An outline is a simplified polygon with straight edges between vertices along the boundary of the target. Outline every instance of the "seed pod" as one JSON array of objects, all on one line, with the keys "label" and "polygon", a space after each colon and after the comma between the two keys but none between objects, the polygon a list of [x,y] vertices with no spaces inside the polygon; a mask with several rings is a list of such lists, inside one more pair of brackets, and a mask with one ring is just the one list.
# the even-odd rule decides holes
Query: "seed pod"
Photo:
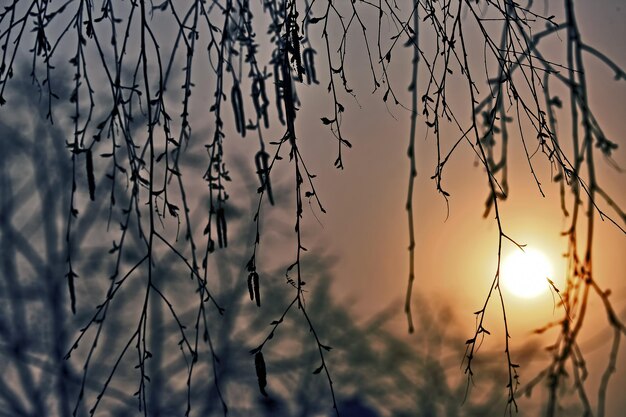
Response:
[{"label": "seed pod", "polygon": [[259,277],[258,273],[255,272],[251,275],[253,275],[252,280],[254,292],[254,298],[255,296],[257,306],[259,307],[261,306],[260,289],[259,281]]},{"label": "seed pod", "polygon": [[281,66],[283,94],[282,98],[285,106],[285,111],[288,131],[290,138],[292,141],[296,139],[295,133],[296,105],[298,100],[293,88],[287,51],[283,49],[282,54],[283,52]]},{"label": "seed pod", "polygon": [[260,351],[255,354],[255,368],[256,372],[260,391],[263,396],[268,397],[268,395],[264,388],[267,386],[266,371],[266,367],[263,355],[261,351]]},{"label": "seed pod", "polygon": [[274,201],[272,191],[270,180],[269,171],[269,154],[262,150],[256,154],[255,158],[255,162],[257,173],[260,183],[260,189],[266,191],[271,205],[274,205]]},{"label": "seed pod", "polygon": [[241,92],[238,83],[235,82],[232,88],[231,93],[231,101],[235,118],[236,131],[242,135],[242,137],[245,137],[246,133],[245,119],[243,103]]},{"label": "seed pod", "polygon": [[279,120],[282,125],[285,125],[284,115],[282,106],[284,90],[283,81],[280,76],[281,72],[281,67],[280,62],[278,59],[274,64],[274,72],[273,70],[274,78],[275,90],[276,102],[276,106]]},{"label": "seed pod", "polygon": [[269,102],[266,95],[265,88],[265,83],[263,77],[258,77],[253,81],[252,88],[252,94],[253,102],[257,116],[257,120],[263,119],[264,125],[266,129],[269,128],[269,120],[268,116],[267,109]]},{"label": "seed pod", "polygon": [[217,209],[216,215],[216,219],[218,239],[218,244],[221,249],[227,247],[227,225],[225,217],[225,211],[223,207]]},{"label": "seed pod", "polygon": [[92,153],[90,149],[86,150],[86,166],[88,185],[90,199],[93,201],[95,200],[95,186],[94,171]]},{"label": "seed pod", "polygon": [[70,295],[71,307],[72,313],[76,315],[76,299],[74,282],[74,278],[76,278],[79,276],[71,269],[71,265],[69,271],[66,275],[66,276],[68,280],[68,287]]},{"label": "seed pod", "polygon": [[262,117],[262,106],[260,102],[260,96],[259,79],[254,79],[253,83],[252,84],[252,89],[251,96],[253,100],[253,103],[257,117],[257,120],[260,120]]},{"label": "seed pod", "polygon": [[292,26],[291,30],[292,50],[293,58],[295,62],[298,79],[301,81],[303,75],[305,71],[302,63],[302,59],[300,47],[300,40],[298,34],[298,27],[296,19],[296,16],[292,16]]},{"label": "seed pod", "polygon": [[260,95],[262,99],[262,103],[263,103],[261,108],[264,121],[265,128],[269,128],[269,124],[268,111],[267,109],[269,104],[269,100],[267,97],[265,86],[265,81],[262,77],[259,80]]},{"label": "seed pod", "polygon": [[316,72],[314,64],[314,56],[317,52],[312,48],[306,48],[303,53],[303,60],[304,68],[307,80],[307,84],[315,83],[313,84],[320,84],[316,77]]}]

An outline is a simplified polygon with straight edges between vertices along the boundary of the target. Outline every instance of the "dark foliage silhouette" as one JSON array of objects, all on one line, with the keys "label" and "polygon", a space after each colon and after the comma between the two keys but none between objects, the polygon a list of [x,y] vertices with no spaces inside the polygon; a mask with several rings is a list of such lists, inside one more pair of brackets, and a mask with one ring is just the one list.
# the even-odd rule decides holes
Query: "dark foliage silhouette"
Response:
[{"label": "dark foliage silhouette", "polygon": [[[563,215],[568,219],[566,288],[550,283],[562,318],[549,326],[560,327],[551,362],[524,390],[547,381],[547,416],[559,415],[563,388],[572,384],[585,415],[605,416],[607,390],[626,328],[593,268],[594,229],[598,218],[624,232],[626,217],[616,198],[606,191],[596,169],[601,157],[611,165],[617,144],[605,135],[600,111],[591,105],[586,68],[588,60],[596,60],[614,72],[616,82],[626,81],[626,73],[598,48],[587,43],[580,30],[573,0],[561,0],[554,15],[511,1],[345,2],[296,0],[147,2],[12,0],[0,10],[0,89],[2,273],[2,360],[9,364],[0,388],[6,415],[149,415],[311,415],[344,409],[367,415],[393,409],[393,413],[486,415],[499,402],[510,414],[518,408],[519,365],[525,354],[511,351],[508,312],[499,282],[503,245],[525,246],[509,233],[501,208],[509,193],[509,141],[520,141],[539,194],[545,194],[534,167],[540,157],[554,169]],[[402,350],[402,343],[378,328],[356,327],[325,291],[326,280],[313,284],[308,277],[323,275],[327,265],[322,253],[310,254],[314,239],[304,231],[306,222],[325,212],[304,145],[308,135],[299,122],[306,114],[299,97],[303,85],[319,86],[329,104],[325,114],[315,116],[336,142],[335,168],[344,169],[344,153],[352,146],[341,120],[357,99],[350,73],[350,40],[360,41],[374,94],[409,114],[409,178],[406,203],[409,243],[409,276],[404,308],[410,334],[423,328],[414,324],[415,222],[416,135],[422,126],[433,137],[437,158],[433,179],[438,193],[449,203],[443,175],[456,152],[472,152],[486,176],[485,217],[493,217],[498,231],[497,267],[483,305],[477,310],[475,332],[466,340],[463,367],[469,386],[480,363],[479,344],[490,332],[484,326],[487,313],[497,307],[504,317],[505,397],[491,396],[488,403],[437,409],[457,392],[443,376],[428,386],[419,372],[441,373],[441,364]],[[588,370],[578,340],[591,296],[601,300],[614,339],[595,402],[591,403],[584,381]],[[409,376],[380,365],[384,350],[376,351],[376,360],[349,361],[376,350],[377,342],[409,362],[423,359],[424,368]],[[248,138],[253,157],[246,160],[230,154],[225,139],[237,135]],[[541,42],[562,37],[565,62],[548,59]],[[411,63],[410,98],[393,75],[394,65]],[[333,349],[351,330],[361,353]],[[260,243],[285,228],[274,257]],[[411,404],[399,401],[409,387],[414,390]],[[248,181],[237,185],[232,178],[241,175]],[[346,355],[343,364],[332,357]],[[390,382],[378,382],[390,372]]]}]

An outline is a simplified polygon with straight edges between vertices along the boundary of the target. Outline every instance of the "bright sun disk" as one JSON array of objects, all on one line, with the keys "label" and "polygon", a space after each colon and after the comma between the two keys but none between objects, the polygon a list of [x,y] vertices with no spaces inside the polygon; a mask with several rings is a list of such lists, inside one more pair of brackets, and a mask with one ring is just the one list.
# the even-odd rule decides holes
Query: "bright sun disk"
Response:
[{"label": "bright sun disk", "polygon": [[538,296],[549,289],[549,284],[547,279],[552,277],[552,267],[550,262],[546,256],[538,250],[531,248],[525,248],[525,251],[517,250],[508,256],[503,263],[501,273],[501,277],[504,287],[511,293],[522,298],[532,298]]}]

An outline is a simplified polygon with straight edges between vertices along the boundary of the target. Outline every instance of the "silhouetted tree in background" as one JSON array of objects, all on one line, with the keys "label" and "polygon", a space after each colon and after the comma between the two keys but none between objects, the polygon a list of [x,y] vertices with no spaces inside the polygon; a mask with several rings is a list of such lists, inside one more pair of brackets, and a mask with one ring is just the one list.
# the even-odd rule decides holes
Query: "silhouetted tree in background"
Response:
[{"label": "silhouetted tree in background", "polygon": [[[143,279],[131,280],[130,273],[142,256],[143,242],[135,236],[125,243],[127,252],[119,258],[103,235],[113,235],[116,229],[106,232],[109,215],[108,198],[96,198],[88,211],[77,216],[74,231],[77,254],[73,266],[81,272],[76,284],[77,307],[75,316],[69,310],[66,281],[61,279],[66,267],[64,236],[67,201],[56,196],[71,180],[71,161],[63,157],[65,149],[61,131],[38,119],[46,110],[37,99],[25,94],[13,104],[25,114],[18,129],[2,124],[3,167],[2,246],[2,334],[0,354],[4,371],[0,388],[1,416],[31,416],[92,415],[137,416],[138,360],[131,352],[134,328],[127,323],[142,314]],[[151,318],[147,324],[149,355],[144,372],[148,394],[143,412],[151,416],[169,416],[185,414],[203,416],[223,415],[227,405],[228,415],[283,416],[325,416],[331,408],[327,386],[319,375],[319,355],[303,318],[285,319],[280,331],[286,335],[267,356],[267,398],[258,393],[258,377],[248,354],[265,335],[267,324],[284,314],[284,303],[291,301],[290,290],[278,280],[268,280],[261,311],[242,294],[250,241],[255,232],[246,215],[258,203],[253,194],[243,206],[230,206],[228,221],[236,238],[208,265],[225,312],[220,318],[209,317],[198,343],[185,334],[197,318],[197,309],[188,299],[195,294],[184,263],[175,252],[159,250],[156,261],[154,283],[162,302],[147,307]],[[422,311],[416,326],[423,346],[419,350],[394,335],[386,324],[400,313],[394,305],[363,321],[330,295],[332,257],[317,249],[317,255],[303,260],[303,268],[314,272],[308,310],[334,348],[330,357],[339,410],[345,416],[473,416],[500,415],[504,401],[498,381],[504,377],[504,369],[496,362],[481,364],[481,373],[490,381],[483,397],[460,404],[466,388],[463,379],[449,380],[445,373],[458,368],[464,342],[456,329],[450,327],[452,311],[420,300]],[[287,184],[275,183],[276,203],[283,204],[290,194]],[[292,225],[272,218],[279,239],[285,239]],[[279,263],[263,271],[263,276],[282,276],[286,266]],[[189,342],[198,354],[192,376],[188,376],[193,359],[185,351]],[[243,168],[246,187],[255,187],[255,173]],[[101,278],[104,272],[118,270],[124,281]],[[200,160],[186,163],[187,168],[201,169]],[[532,357],[536,347],[529,345],[524,356]],[[193,210],[197,222],[202,218],[202,210]],[[87,178],[78,178],[76,183],[87,187]],[[72,329],[80,330],[78,339],[73,338]],[[29,89],[27,79],[19,88]],[[198,204],[206,206],[205,195]]]},{"label": "silhouetted tree in background", "polygon": [[[321,398],[329,393],[333,409],[387,410],[392,415],[410,414],[485,415],[501,400],[508,411],[517,410],[519,352],[512,352],[499,273],[502,244],[522,245],[509,235],[499,208],[508,195],[508,141],[520,140],[533,176],[534,154],[542,155],[555,170],[564,217],[569,216],[566,288],[554,288],[562,315],[552,363],[538,378],[548,380],[548,416],[558,415],[561,390],[571,372],[581,408],[589,415],[604,415],[607,388],[625,327],[591,268],[595,218],[607,219],[623,232],[626,216],[595,175],[598,155],[610,162],[617,145],[604,135],[598,112],[590,106],[585,69],[586,59],[598,59],[613,71],[617,80],[626,79],[623,69],[581,37],[572,0],[564,0],[556,15],[545,16],[533,6],[507,1],[418,1],[404,5],[388,2],[246,1],[81,1],[13,0],[0,11],[0,95],[2,132],[1,197],[2,281],[2,360],[9,364],[0,391],[7,415],[131,415],[202,415],[222,414],[314,415],[330,408]],[[405,308],[410,333],[416,330],[411,306],[415,275],[414,186],[416,171],[415,139],[420,122],[434,135],[438,162],[432,179],[447,203],[443,175],[451,156],[464,147],[475,154],[487,177],[486,216],[494,215],[498,230],[497,268],[483,306],[476,313],[476,331],[466,342],[434,337],[433,341],[449,349],[466,347],[464,369],[470,384],[479,356],[476,349],[488,331],[483,325],[489,307],[495,302],[504,313],[507,398],[494,387],[487,402],[458,408],[450,401],[466,384],[450,386],[438,360],[414,352],[376,325],[360,327],[324,292],[326,280],[313,286],[306,277],[325,274],[326,259],[321,255],[306,255],[310,240],[304,233],[306,203],[317,213],[325,212],[316,190],[316,178],[301,145],[299,85],[321,83],[330,107],[320,120],[338,144],[334,166],[344,168],[343,152],[351,146],[341,120],[355,94],[349,81],[349,40],[355,38],[364,46],[374,92],[410,113],[408,194],[409,277]],[[576,340],[586,317],[588,299],[595,294],[602,301],[615,336],[594,411],[583,382],[587,369]],[[255,136],[253,159],[236,165],[257,181],[232,185],[226,136]],[[277,259],[259,249],[268,216],[275,230],[288,209],[293,217],[278,245],[284,257]],[[404,46],[413,52],[409,105],[393,77],[393,64],[408,57]],[[560,35],[564,40],[566,63],[545,58],[540,42]],[[390,360],[413,364],[409,371],[385,365]],[[465,89],[463,101],[451,92],[460,82]],[[557,120],[571,124],[566,133],[558,133]],[[242,357],[235,347],[245,346],[254,358]],[[342,353],[330,349],[347,338]],[[285,286],[268,277],[285,275]],[[240,302],[246,286],[251,303]]]}]

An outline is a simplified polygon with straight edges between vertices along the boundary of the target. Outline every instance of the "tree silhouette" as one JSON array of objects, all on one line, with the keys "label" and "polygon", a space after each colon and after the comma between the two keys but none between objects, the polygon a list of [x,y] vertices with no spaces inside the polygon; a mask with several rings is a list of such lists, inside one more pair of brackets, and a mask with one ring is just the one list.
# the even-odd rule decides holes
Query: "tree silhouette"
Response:
[{"label": "tree silhouette", "polygon": [[[444,174],[454,154],[472,151],[486,176],[485,217],[494,217],[498,232],[497,265],[490,288],[476,316],[476,329],[466,342],[463,370],[471,384],[481,342],[488,334],[484,319],[494,305],[503,312],[507,412],[517,410],[519,361],[511,348],[506,306],[499,280],[503,245],[525,246],[509,233],[501,208],[509,193],[509,141],[519,141],[540,194],[545,191],[534,169],[540,156],[554,171],[564,218],[568,218],[565,289],[548,280],[563,318],[548,326],[560,327],[551,362],[524,391],[545,380],[548,387],[547,416],[559,415],[561,393],[570,375],[585,415],[605,416],[607,388],[615,369],[621,338],[626,328],[592,266],[596,219],[607,220],[623,233],[626,217],[616,197],[607,193],[596,168],[600,157],[618,168],[612,157],[618,145],[605,135],[600,114],[590,100],[586,62],[596,60],[614,72],[616,81],[626,80],[622,67],[582,37],[572,0],[563,0],[553,13],[511,1],[417,1],[404,5],[388,2],[265,0],[256,5],[244,0],[145,2],[14,0],[0,11],[0,93],[2,132],[2,297],[7,300],[1,325],[4,355],[13,365],[0,390],[8,415],[94,415],[104,408],[115,415],[133,415],[129,403],[146,415],[211,415],[214,411],[271,415],[325,412],[306,392],[306,386],[274,388],[268,384],[274,370],[288,374],[297,369],[290,357],[279,357],[294,341],[302,344],[300,357],[316,362],[310,372],[323,376],[333,409],[367,407],[359,402],[374,389],[350,396],[337,381],[350,380],[341,366],[331,367],[332,346],[341,336],[329,325],[341,312],[320,307],[307,278],[324,265],[313,265],[305,223],[325,212],[304,145],[309,139],[299,120],[306,115],[303,86],[319,84],[328,109],[317,117],[336,143],[335,168],[344,169],[344,152],[352,146],[341,121],[357,98],[351,79],[351,48],[361,48],[374,95],[407,113],[410,120],[408,199],[409,275],[404,308],[410,334],[416,330],[412,309],[416,248],[415,219],[416,138],[420,130],[433,136],[437,162],[433,177],[437,190],[448,205]],[[578,340],[593,295],[602,302],[613,337],[611,352],[601,379],[597,401],[591,402],[583,380],[588,372]],[[220,365],[230,346],[250,346],[247,364],[264,402],[257,403],[248,380],[240,382]],[[292,223],[279,244],[280,260],[260,247],[270,229],[266,219],[291,211]],[[232,184],[231,169],[251,165],[256,183]],[[553,59],[542,45],[551,39],[563,39],[565,62]],[[394,65],[410,65],[409,97],[394,73]],[[247,150],[228,149],[227,136],[256,137],[246,142]],[[342,324],[363,339],[363,349],[376,342],[346,319]],[[451,393],[444,377],[436,386],[443,402]],[[280,400],[289,393],[302,409],[294,412]],[[413,386],[421,384],[420,375],[397,376]],[[415,406],[428,415],[428,397]],[[285,289],[269,278],[284,275]],[[388,397],[371,395],[383,404],[392,405]],[[250,305],[241,305],[241,293],[249,294]],[[487,413],[469,406],[464,413]],[[366,371],[365,379],[386,370]],[[390,396],[401,388],[388,384]],[[244,394],[232,397],[238,385]]]}]

